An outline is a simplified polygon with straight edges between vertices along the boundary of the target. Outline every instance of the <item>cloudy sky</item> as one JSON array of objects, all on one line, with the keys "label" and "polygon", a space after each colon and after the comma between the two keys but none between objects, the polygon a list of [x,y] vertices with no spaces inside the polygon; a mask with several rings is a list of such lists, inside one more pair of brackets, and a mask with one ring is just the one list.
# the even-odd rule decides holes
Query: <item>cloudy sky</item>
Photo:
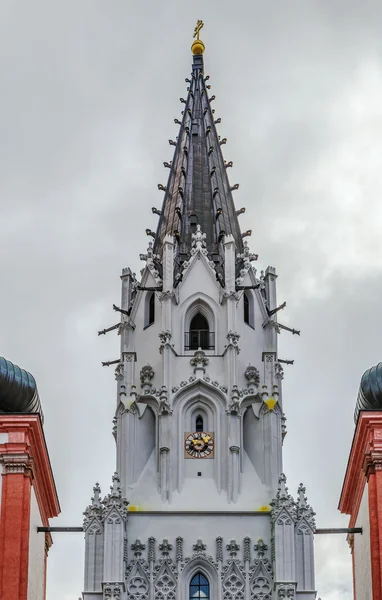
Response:
[{"label": "cloudy sky", "polygon": [[[45,430],[63,513],[53,525],[79,525],[97,479],[106,493],[114,467],[114,442],[111,431],[116,399],[113,369],[101,368],[101,361],[119,357],[119,340],[115,334],[97,339],[97,330],[115,324],[112,304],[120,299],[120,273],[123,266],[140,269],[138,254],[147,248],[146,227],[156,228],[151,206],[162,203],[156,184],[167,180],[161,161],[173,158],[167,141],[178,133],[172,119],[181,115],[180,96],[184,96],[191,64],[190,43],[196,19],[204,19],[205,63],[216,99],[216,115],[222,118],[220,133],[228,138],[224,157],[234,162],[231,179],[241,187],[235,194],[236,205],[248,207],[240,221],[245,229],[252,228],[251,250],[260,254],[259,268],[272,264],[277,267],[279,300],[288,302],[281,321],[302,330],[301,338],[283,332],[280,337],[280,357],[294,359],[296,365],[286,368],[284,399],[289,431],[285,442],[285,469],[291,491],[304,481],[320,527],[347,526],[347,518],[338,514],[337,506],[354,428],[353,411],[362,371],[381,360],[382,229],[381,174],[382,138],[382,4],[376,0],[284,0],[280,2],[216,0],[201,1],[53,0],[2,0],[0,26],[0,249],[1,255],[0,354],[34,373],[45,410]],[[83,542],[81,534],[56,534],[49,557],[48,600],[77,600],[83,585]],[[323,600],[351,599],[350,553],[344,536],[317,537],[317,587]]]}]

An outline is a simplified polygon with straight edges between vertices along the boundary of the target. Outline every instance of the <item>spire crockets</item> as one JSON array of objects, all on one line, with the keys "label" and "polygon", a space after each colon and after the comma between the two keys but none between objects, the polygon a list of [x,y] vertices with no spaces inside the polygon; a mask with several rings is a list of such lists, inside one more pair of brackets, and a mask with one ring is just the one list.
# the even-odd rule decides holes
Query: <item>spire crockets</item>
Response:
[{"label": "spire crockets", "polygon": [[188,259],[192,240],[191,236],[198,224],[206,235],[206,249],[217,270],[222,272],[223,256],[222,242],[225,235],[233,235],[238,253],[243,253],[243,241],[232,195],[232,191],[238,188],[238,184],[230,186],[226,169],[233,165],[224,161],[220,146],[227,142],[218,136],[216,126],[220,119],[215,120],[211,104],[216,96],[209,96],[208,76],[204,76],[203,54],[205,46],[199,37],[203,22],[198,21],[194,34],[195,40],[192,45],[193,60],[191,79],[187,78],[188,92],[187,99],[180,98],[184,106],[182,121],[175,119],[175,123],[180,124],[179,133],[175,141],[169,141],[175,148],[172,163],[164,163],[165,167],[170,168],[167,186],[157,185],[165,193],[161,212],[153,208],[156,214],[160,213],[157,231],[155,236],[154,253],[161,256],[163,241],[166,235],[175,236],[178,245],[177,252],[177,265]]}]

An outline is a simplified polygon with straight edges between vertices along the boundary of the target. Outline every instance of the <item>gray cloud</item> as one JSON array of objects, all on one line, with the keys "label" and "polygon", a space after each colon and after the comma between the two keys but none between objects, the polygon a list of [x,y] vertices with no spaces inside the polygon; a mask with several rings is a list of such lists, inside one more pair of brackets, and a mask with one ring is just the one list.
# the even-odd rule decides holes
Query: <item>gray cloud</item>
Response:
[{"label": "gray cloud", "polygon": [[[56,3],[40,0],[33,3],[4,1],[0,26],[0,131],[0,240],[2,289],[0,319],[1,353],[36,375],[46,417],[45,430],[63,511],[56,524],[79,525],[96,479],[106,492],[114,469],[114,441],[110,432],[115,403],[115,384],[112,371],[100,367],[101,360],[117,358],[119,349],[114,335],[97,340],[96,330],[116,322],[110,306],[120,298],[120,271],[125,265],[139,271],[138,253],[146,249],[145,227],[156,227],[150,208],[163,200],[155,185],[166,180],[161,161],[172,158],[167,140],[178,133],[172,119],[180,115],[179,97],[185,94],[184,78],[189,75],[191,34],[196,18],[204,18],[205,63],[216,97],[216,114],[222,117],[221,133],[229,139],[224,155],[235,164],[230,178],[241,183],[235,202],[248,208],[241,224],[254,230],[250,247],[260,254],[259,269],[273,263],[279,272],[279,299],[289,304],[279,320],[302,329],[301,338],[280,334],[280,355],[297,361],[286,369],[284,398],[289,430],[285,442],[285,469],[292,492],[302,479],[321,526],[346,526],[348,520],[336,511],[353,432],[353,408],[362,371],[380,360],[381,235],[382,221],[379,158],[382,152],[382,42],[379,28],[382,12],[380,2],[287,1],[283,3],[239,2],[161,2],[91,1]],[[49,559],[48,597],[55,600],[77,598],[82,588],[83,536],[56,534]],[[351,598],[350,554],[344,538],[317,538],[317,584],[323,600]]]}]

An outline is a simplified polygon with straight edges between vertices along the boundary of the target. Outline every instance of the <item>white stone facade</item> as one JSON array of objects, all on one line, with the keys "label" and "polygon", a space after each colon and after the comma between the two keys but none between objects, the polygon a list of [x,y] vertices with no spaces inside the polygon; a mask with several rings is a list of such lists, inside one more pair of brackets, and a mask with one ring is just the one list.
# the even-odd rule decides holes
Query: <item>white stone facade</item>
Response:
[{"label": "white stone facade", "polygon": [[[286,598],[315,599],[313,553],[313,513],[307,503],[301,486],[297,503],[287,492],[282,471],[282,444],[285,427],[281,401],[282,368],[277,359],[277,322],[271,311],[276,308],[276,272],[270,266],[260,279],[250,264],[240,282],[250,288],[251,325],[243,320],[244,291],[237,291],[233,276],[236,260],[233,238],[225,239],[225,288],[220,285],[203,244],[203,233],[199,228],[194,236],[192,255],[183,269],[183,280],[174,288],[175,239],[167,237],[164,242],[162,279],[152,268],[149,248],[146,267],[139,285],[128,268],[122,273],[121,361],[116,370],[118,392],[114,425],[117,453],[117,469],[111,493],[103,502],[97,486],[92,504],[85,513],[86,562],[84,600],[157,600],[178,600],[190,598],[189,584],[196,572],[208,579],[210,597],[226,600],[265,600]],[[213,452],[203,458],[190,458],[185,449],[185,436],[198,430],[198,423],[213,441]],[[204,318],[212,341],[199,348],[188,342],[192,319],[200,313]],[[151,294],[155,294],[153,315],[149,306]]]}]

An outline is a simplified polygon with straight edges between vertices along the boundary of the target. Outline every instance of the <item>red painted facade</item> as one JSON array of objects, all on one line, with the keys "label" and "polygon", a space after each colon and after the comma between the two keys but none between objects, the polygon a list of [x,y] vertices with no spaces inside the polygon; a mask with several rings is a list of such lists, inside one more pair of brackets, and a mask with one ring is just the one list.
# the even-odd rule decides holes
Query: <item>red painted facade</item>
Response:
[{"label": "red painted facade", "polygon": [[[33,414],[0,414],[0,433],[7,433],[8,440],[4,443],[0,443],[0,464],[2,468],[2,483],[0,517],[0,599],[5,600],[27,600],[28,582],[31,496],[32,486],[36,497],[43,526],[49,526],[49,519],[59,514],[60,509],[43,431],[39,415]],[[52,542],[49,533],[45,538],[46,554]],[[46,575],[46,555],[45,556],[44,578]]]},{"label": "red painted facade", "polygon": [[[376,411],[365,411],[360,413],[355,432],[344,482],[339,505],[339,510],[343,513],[350,515],[349,527],[352,528],[363,524],[357,522],[362,499],[367,485],[368,504],[367,527],[370,531],[371,596],[367,596],[374,600],[382,600],[382,412]],[[350,539],[350,545],[352,550],[354,587],[356,599],[357,579],[357,563],[365,558],[357,555],[355,540]]]}]

